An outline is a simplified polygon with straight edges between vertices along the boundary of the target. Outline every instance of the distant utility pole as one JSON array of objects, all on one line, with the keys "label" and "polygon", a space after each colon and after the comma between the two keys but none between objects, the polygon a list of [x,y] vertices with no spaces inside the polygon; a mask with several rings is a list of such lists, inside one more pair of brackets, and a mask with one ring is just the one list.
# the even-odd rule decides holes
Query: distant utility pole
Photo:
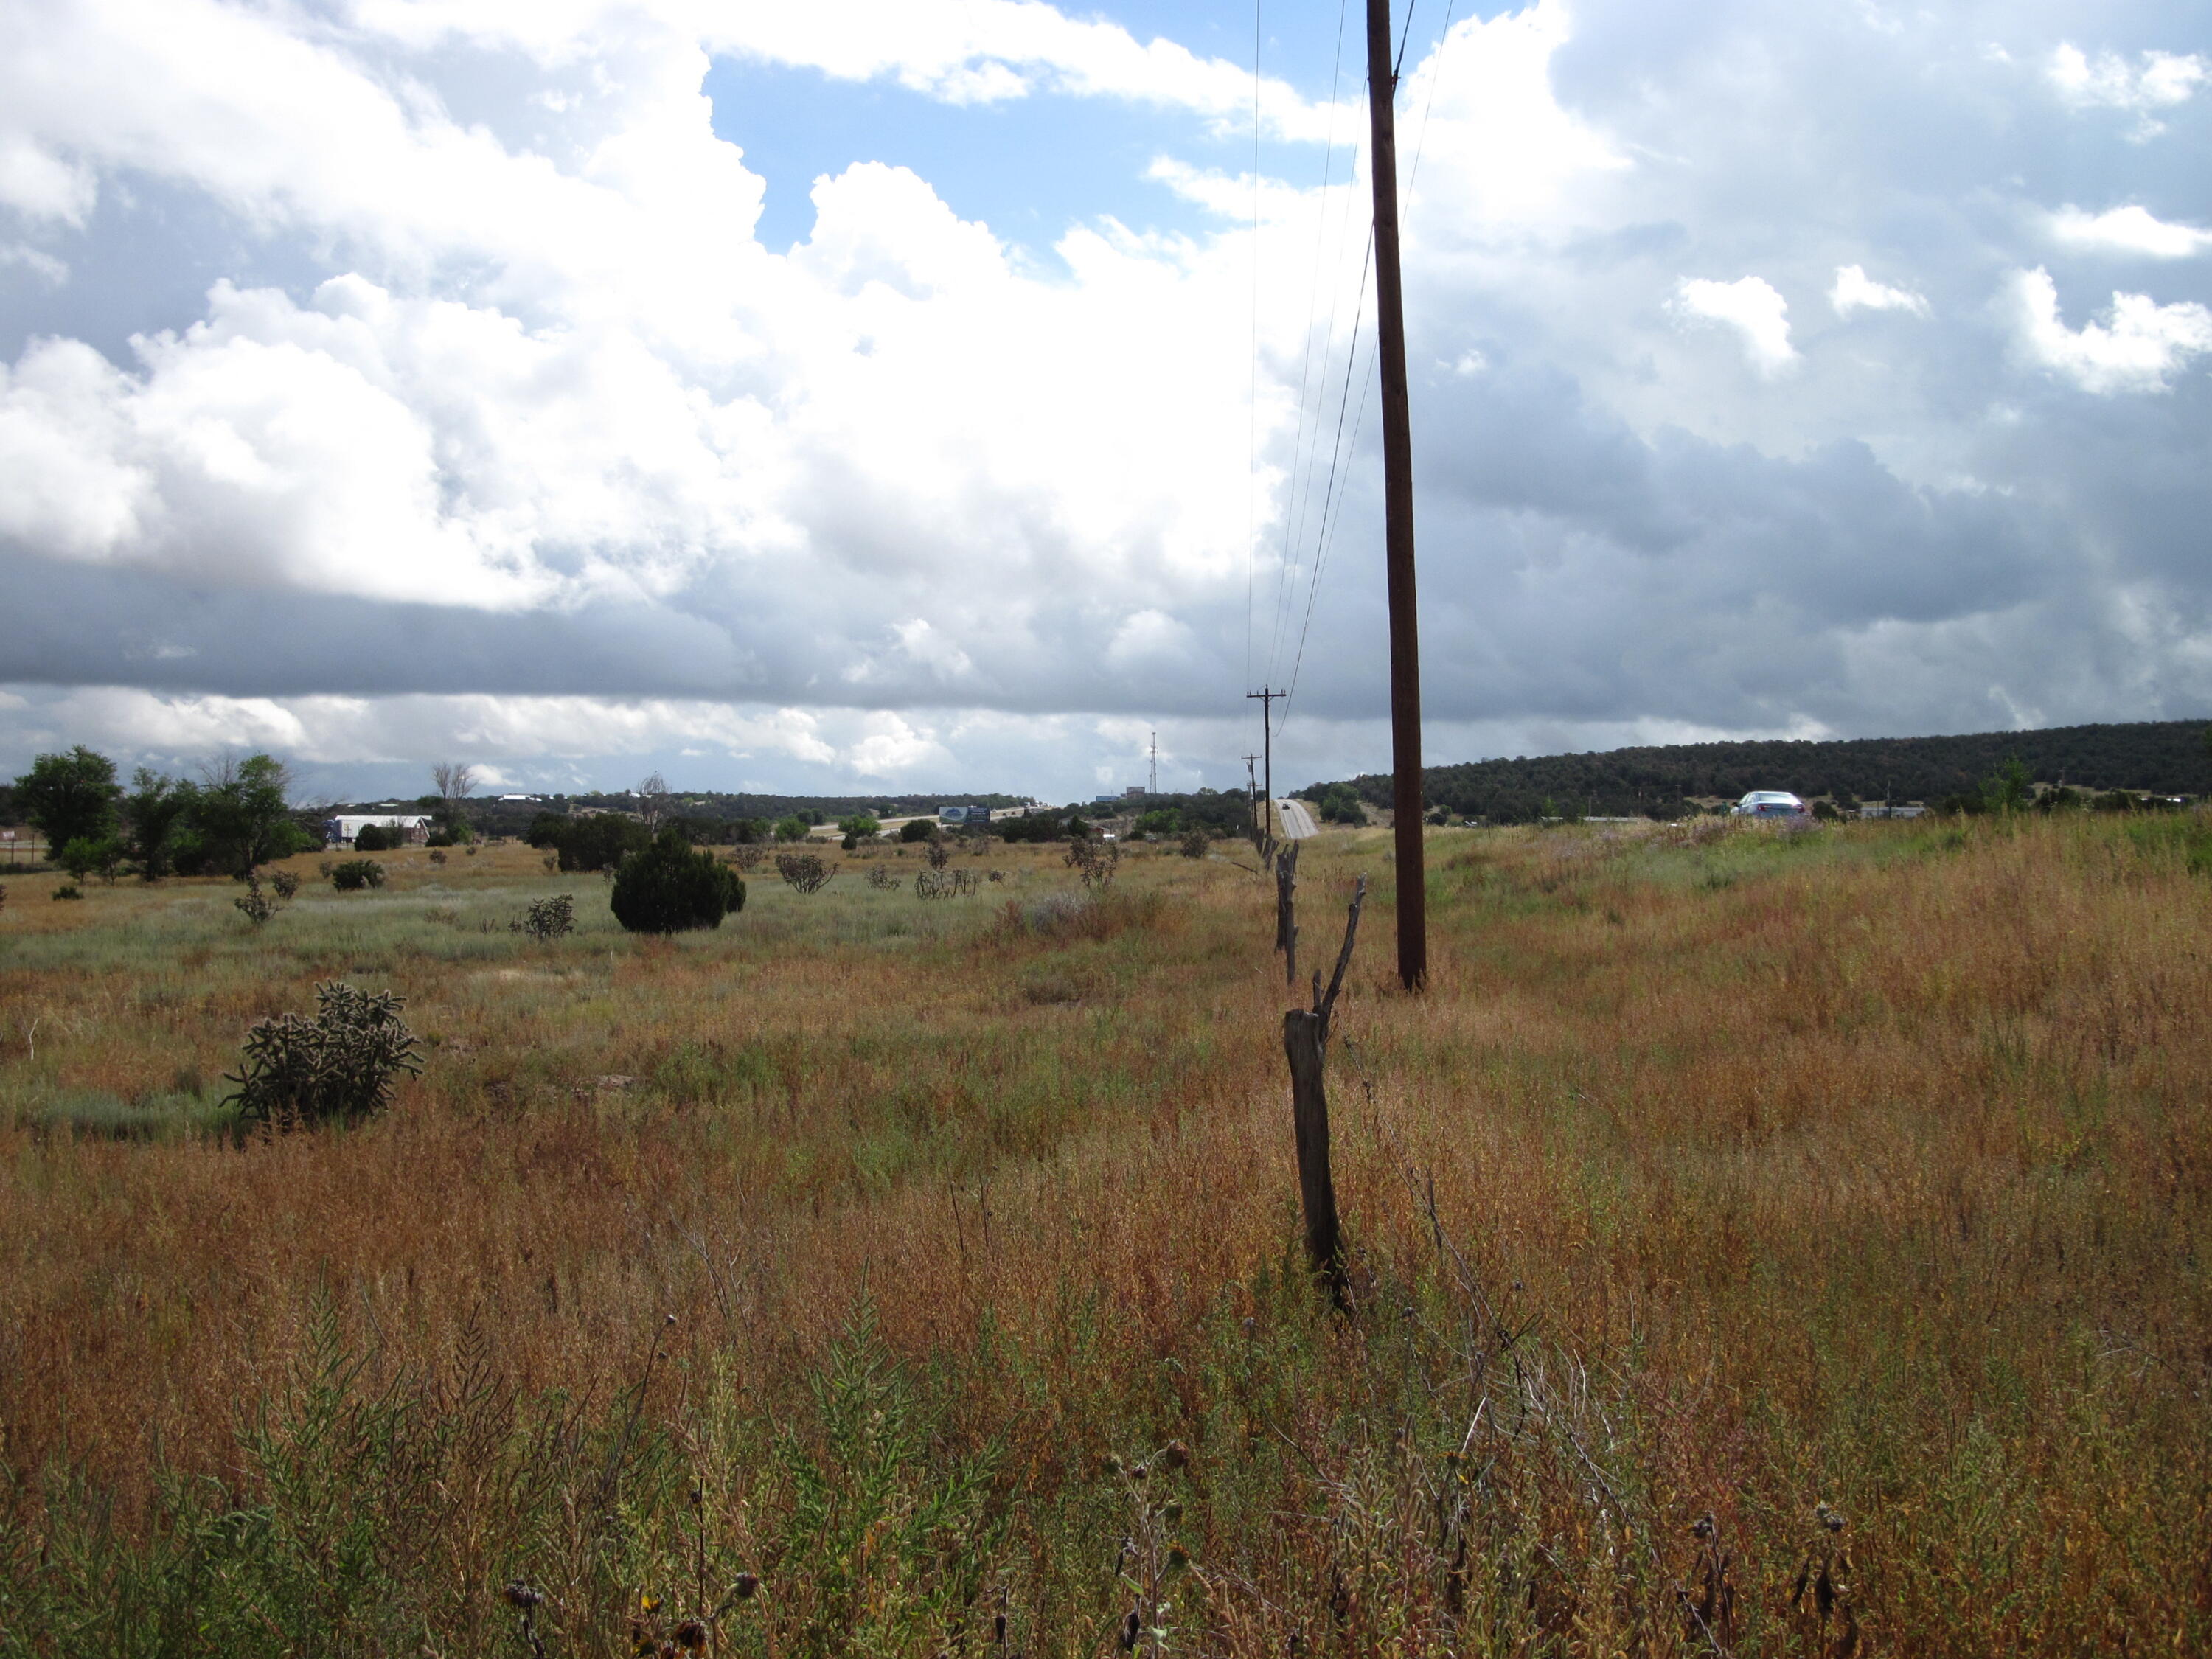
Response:
[{"label": "distant utility pole", "polygon": [[1370,148],[1385,487],[1387,585],[1389,622],[1398,964],[1401,983],[1411,992],[1425,987],[1426,960],[1422,754],[1408,386],[1406,362],[1396,188],[1394,102],[1396,79],[1390,40],[1389,0],[1367,0]]},{"label": "distant utility pole", "polygon": [[1264,687],[1261,692],[1246,694],[1248,700],[1260,700],[1263,702],[1264,821],[1268,833],[1272,833],[1272,703],[1273,700],[1287,698],[1289,691]]},{"label": "distant utility pole", "polygon": [[1253,830],[1256,842],[1261,832],[1256,812],[1258,793],[1258,786],[1255,766],[1261,757],[1254,753],[1248,753],[1241,757],[1247,765],[1248,774],[1248,805],[1254,810]]},{"label": "distant utility pole", "polygon": [[1157,796],[1158,793],[1157,731],[1151,733],[1149,786],[1147,794]]}]

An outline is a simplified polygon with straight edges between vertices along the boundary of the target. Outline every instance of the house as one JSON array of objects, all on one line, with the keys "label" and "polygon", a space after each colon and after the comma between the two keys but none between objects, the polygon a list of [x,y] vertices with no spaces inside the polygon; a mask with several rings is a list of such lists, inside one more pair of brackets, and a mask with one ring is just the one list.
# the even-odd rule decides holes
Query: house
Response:
[{"label": "house", "polygon": [[431,818],[422,815],[340,815],[325,820],[323,826],[326,844],[353,843],[362,829],[372,824],[386,830],[398,830],[410,843],[419,844],[426,840],[430,831]]}]

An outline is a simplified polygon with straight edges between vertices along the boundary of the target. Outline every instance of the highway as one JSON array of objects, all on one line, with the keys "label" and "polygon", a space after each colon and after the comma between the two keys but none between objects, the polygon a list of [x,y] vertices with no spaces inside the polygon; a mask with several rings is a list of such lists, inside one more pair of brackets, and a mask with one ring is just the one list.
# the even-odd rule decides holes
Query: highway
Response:
[{"label": "highway", "polygon": [[1318,826],[1306,805],[1296,799],[1277,799],[1274,803],[1276,818],[1284,838],[1301,840],[1318,835]]}]

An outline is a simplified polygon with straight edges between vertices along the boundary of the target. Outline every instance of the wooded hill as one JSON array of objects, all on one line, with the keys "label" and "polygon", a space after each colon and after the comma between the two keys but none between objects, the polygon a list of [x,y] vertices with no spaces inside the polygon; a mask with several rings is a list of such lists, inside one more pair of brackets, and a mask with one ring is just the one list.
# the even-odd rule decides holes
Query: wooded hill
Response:
[{"label": "wooded hill", "polygon": [[[1426,769],[1424,794],[1431,806],[1496,823],[1526,822],[1562,811],[1601,816],[1681,817],[1696,798],[1733,799],[1754,789],[1788,790],[1803,796],[1933,803],[1975,791],[2005,763],[2017,757],[2037,781],[2086,788],[2200,794],[2212,793],[2212,763],[2203,720],[2095,725],[1951,736],[1823,741],[1746,741],[1628,748],[1604,752],[1495,759]],[[1370,773],[1347,781],[1363,799],[1382,808],[1390,805],[1391,775]],[[1301,793],[1316,799],[1334,785],[1315,784]]]}]

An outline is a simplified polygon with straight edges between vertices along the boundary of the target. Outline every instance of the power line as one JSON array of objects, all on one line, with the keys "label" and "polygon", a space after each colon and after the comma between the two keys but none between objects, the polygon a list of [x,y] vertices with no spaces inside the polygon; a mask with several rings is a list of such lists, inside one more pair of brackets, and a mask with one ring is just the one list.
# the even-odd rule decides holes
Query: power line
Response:
[{"label": "power line", "polygon": [[1259,310],[1260,257],[1259,253],[1261,59],[1263,0],[1255,0],[1255,33],[1252,116],[1253,161],[1253,203],[1251,225],[1251,308],[1249,375],[1248,389],[1248,454],[1247,620],[1243,683],[1249,685],[1253,652],[1255,586],[1257,532],[1256,514],[1257,473],[1257,390],[1259,356]]},{"label": "power line", "polygon": [[[1289,682],[1290,690],[1295,691],[1301,678],[1303,659],[1321,577],[1341,517],[1342,499],[1337,499],[1335,520],[1330,520],[1328,495],[1325,493],[1322,527],[1317,534],[1314,565],[1308,586],[1308,598]],[[1419,169],[1457,2],[1449,0],[1437,40],[1437,54],[1408,179],[1408,203]],[[1410,26],[1417,0],[1408,0],[1407,14],[1394,64],[1394,83],[1410,40]],[[1361,404],[1352,424],[1352,447],[1355,453],[1372,379],[1363,380]],[[1352,362],[1347,361],[1346,402]],[[1331,484],[1334,488],[1335,460],[1333,453]],[[1361,297],[1364,302],[1365,274],[1363,269]],[[1283,717],[1286,723],[1290,706],[1286,700]],[[1357,320],[1355,317],[1353,349],[1356,353]],[[1342,432],[1342,406],[1340,402],[1339,431]],[[1370,376],[1374,353],[1370,350]]]},{"label": "power line", "polygon": [[[1340,15],[1329,97],[1329,118],[1316,221],[1316,252],[1310,287],[1299,392],[1298,415],[1284,514],[1282,549],[1279,560],[1278,588],[1269,660],[1270,675],[1279,664],[1283,633],[1295,600],[1290,573],[1295,567],[1294,553],[1303,542],[1304,506],[1310,493],[1310,466],[1306,452],[1307,418],[1313,361],[1314,325],[1323,256],[1328,240],[1328,191],[1333,171],[1334,121],[1341,76],[1342,46],[1349,0],[1340,0]],[[1323,374],[1333,349],[1337,302],[1340,295],[1340,277],[1333,294],[1329,331],[1324,340]],[[1302,467],[1309,473],[1306,494],[1302,495],[1297,484]],[[1320,422],[1313,422],[1316,441]]]}]

